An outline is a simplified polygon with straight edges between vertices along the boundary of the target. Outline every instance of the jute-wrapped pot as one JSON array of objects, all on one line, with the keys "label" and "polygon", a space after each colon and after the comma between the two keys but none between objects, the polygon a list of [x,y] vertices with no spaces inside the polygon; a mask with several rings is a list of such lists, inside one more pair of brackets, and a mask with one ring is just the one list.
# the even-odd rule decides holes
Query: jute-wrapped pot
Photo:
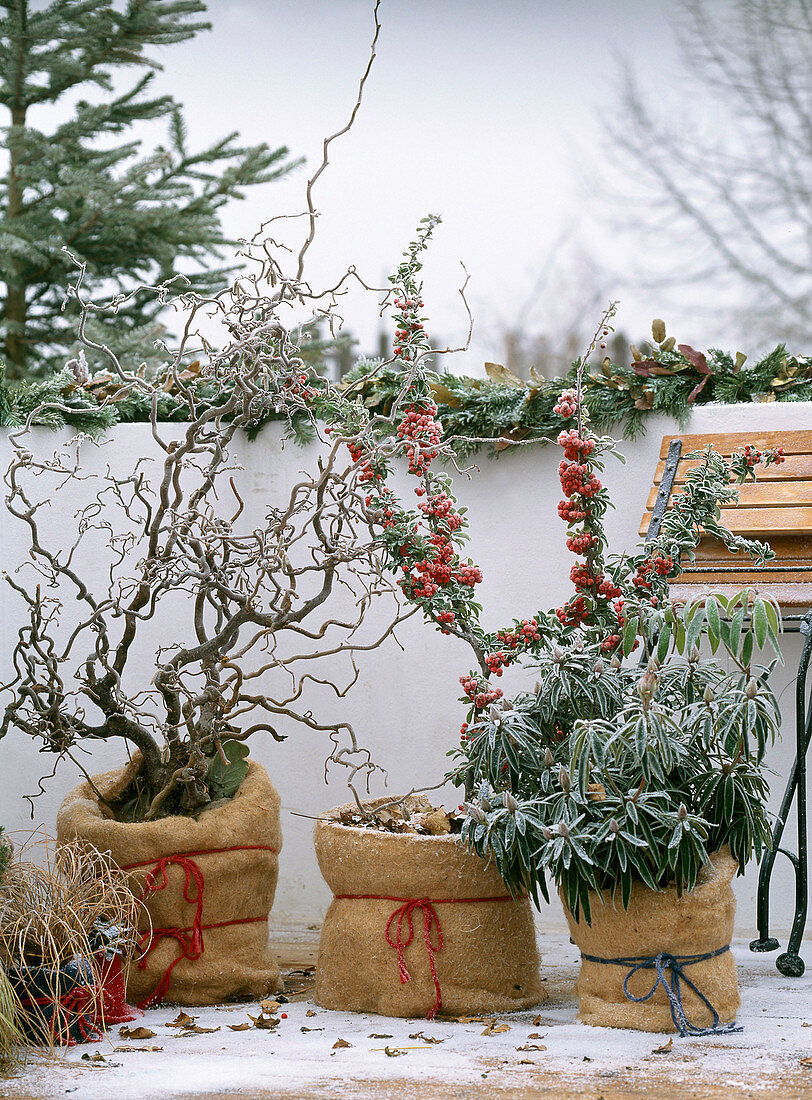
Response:
[{"label": "jute-wrapped pot", "polygon": [[[654,959],[665,952],[679,960],[719,951],[712,959],[680,964],[684,975],[716,1009],[721,1025],[734,1021],[740,1003],[735,962],[729,949],[735,914],[735,900],[731,883],[738,867],[726,848],[712,857],[711,864],[704,869],[695,888],[679,897],[674,886],[656,893],[638,882],[634,885],[628,911],[623,909],[619,896],[614,904],[609,896],[591,895],[591,925],[575,920],[565,906],[571,935],[583,955],[577,984],[580,1020],[586,1024],[658,1032],[677,1031],[668,997],[661,983],[649,1000],[634,1002],[624,993],[623,983],[635,964],[596,962],[583,957]],[[682,977],[678,983],[686,1018],[698,1029],[713,1025],[713,1014]],[[641,968],[628,979],[628,991],[635,997],[644,997],[658,980],[655,968]],[[673,969],[667,968],[664,973],[669,983],[673,980]]]},{"label": "jute-wrapped pot", "polygon": [[[247,774],[233,799],[202,812],[196,820],[178,815],[144,823],[116,822],[86,781],[68,793],[57,816],[57,837],[62,842],[78,836],[109,853],[120,868],[131,871],[131,887],[148,911],[138,929],[142,933],[141,958],[129,968],[127,998],[143,1006],[166,1001],[190,1006],[211,1004],[242,996],[259,997],[280,989],[279,970],[269,945],[267,920],[274,898],[278,874],[278,856],[282,843],[278,794],[261,765],[250,761]],[[94,784],[107,799],[112,798],[132,777],[132,767],[93,777]]]},{"label": "jute-wrapped pot", "polygon": [[[315,999],[323,1007],[405,1017],[459,1016],[513,1010],[538,1004],[546,995],[541,985],[533,919],[529,900],[513,900],[496,870],[468,850],[457,837],[391,833],[339,824],[336,820],[349,805],[321,814],[315,829],[315,844],[320,870],[335,896],[326,915],[319,947]],[[389,800],[379,799],[366,804],[373,807]]]}]

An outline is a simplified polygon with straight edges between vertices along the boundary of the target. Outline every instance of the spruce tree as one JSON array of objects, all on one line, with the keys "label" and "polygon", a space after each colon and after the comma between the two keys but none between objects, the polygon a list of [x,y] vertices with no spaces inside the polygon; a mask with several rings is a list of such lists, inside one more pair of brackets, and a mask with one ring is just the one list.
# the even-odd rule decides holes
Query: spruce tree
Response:
[{"label": "spruce tree", "polygon": [[[222,266],[223,231],[218,210],[231,198],[242,198],[246,187],[276,179],[294,168],[286,147],[242,146],[235,132],[197,153],[188,148],[180,105],[171,95],[151,96],[148,91],[158,64],[149,49],[185,41],[211,25],[197,18],[207,10],[202,0],[129,0],[115,8],[112,0],[53,0],[44,7],[33,0],[0,0],[0,103],[8,109],[10,125],[5,128],[6,171],[0,182],[0,279],[6,284],[2,304],[2,340],[9,378],[40,376],[64,364],[73,343],[76,319],[62,311],[64,287],[78,272],[65,248],[86,265],[85,290],[101,294],[123,292],[142,282],[158,283],[184,272],[199,292],[223,286],[227,269]],[[152,343],[162,331],[159,302],[147,295],[123,304],[115,317],[95,317],[96,333],[134,368],[162,360]],[[167,121],[167,141],[150,152],[143,151],[137,125],[158,119]],[[68,120],[44,130],[48,105],[67,103],[96,86],[95,102],[78,99]],[[124,93],[114,80],[119,70],[129,66],[148,70]]]}]

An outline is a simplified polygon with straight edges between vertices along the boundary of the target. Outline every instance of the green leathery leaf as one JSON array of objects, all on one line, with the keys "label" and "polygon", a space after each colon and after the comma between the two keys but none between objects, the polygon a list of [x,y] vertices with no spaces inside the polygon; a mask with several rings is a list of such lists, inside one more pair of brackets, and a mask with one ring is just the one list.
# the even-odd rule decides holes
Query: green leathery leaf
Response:
[{"label": "green leathery leaf", "polygon": [[670,624],[665,624],[660,632],[657,644],[657,658],[660,663],[664,661],[668,653],[671,641],[671,628]]},{"label": "green leathery leaf", "polygon": [[720,633],[720,618],[718,604],[714,596],[709,596],[706,602],[705,612],[710,632],[718,637]]},{"label": "green leathery leaf", "polygon": [[691,617],[686,632],[686,650],[689,655],[693,649],[698,643],[702,630],[704,619],[704,608],[699,607]]},{"label": "green leathery leaf", "polygon": [[228,764],[224,763],[218,752],[211,759],[207,773],[207,782],[212,800],[234,797],[247,773],[249,749],[245,743],[229,739],[221,742],[223,752],[228,760]]},{"label": "green leathery leaf", "polygon": [[769,624],[764,601],[758,596],[754,602],[752,616],[753,628],[758,646],[763,649],[767,639]]},{"label": "green leathery leaf", "polygon": [[692,621],[695,615],[702,609],[704,615],[704,609],[700,601],[690,600],[686,603],[684,610],[683,617],[686,624]]},{"label": "green leathery leaf", "polygon": [[752,631],[748,631],[745,636],[741,654],[741,662],[745,667],[749,667],[753,652],[754,644],[754,636]]},{"label": "green leathery leaf", "polygon": [[139,775],[134,782],[134,792],[121,806],[116,809],[116,816],[118,820],[129,823],[142,821],[150,806],[151,802],[149,788]]},{"label": "green leathery leaf", "polygon": [[745,607],[741,606],[735,612],[731,618],[727,646],[731,653],[736,654],[738,653],[743,622],[745,614]]},{"label": "green leathery leaf", "polygon": [[724,817],[727,822],[732,822],[735,802],[735,790],[732,777],[728,776],[725,782],[723,793]]},{"label": "green leathery leaf", "polygon": [[766,601],[764,602],[765,612],[770,626],[775,634],[776,636],[778,634],[780,625],[779,620],[779,615],[775,605],[772,602]]}]

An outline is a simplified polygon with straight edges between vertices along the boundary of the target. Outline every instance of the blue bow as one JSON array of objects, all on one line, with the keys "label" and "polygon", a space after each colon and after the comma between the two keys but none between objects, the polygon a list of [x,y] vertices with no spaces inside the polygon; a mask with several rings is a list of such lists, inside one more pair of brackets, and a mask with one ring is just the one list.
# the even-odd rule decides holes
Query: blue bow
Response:
[{"label": "blue bow", "polygon": [[[629,1000],[639,1003],[648,1001],[661,985],[669,1000],[671,1015],[675,1026],[682,1037],[741,1032],[743,1028],[732,1023],[721,1026],[718,1013],[712,1004],[685,973],[683,967],[719,956],[729,950],[729,944],[715,951],[697,955],[677,956],[665,951],[655,956],[604,958],[583,954],[582,958],[596,963],[629,966],[630,970],[623,981],[623,990]],[[694,992],[711,1013],[713,1022],[711,1026],[703,1028],[692,1023],[687,1017],[682,1000],[681,985],[682,981]],[[633,975],[641,970],[656,970],[656,977],[650,990],[642,996],[635,996],[629,991],[628,984]],[[672,975],[669,982],[665,972],[670,970]]]}]

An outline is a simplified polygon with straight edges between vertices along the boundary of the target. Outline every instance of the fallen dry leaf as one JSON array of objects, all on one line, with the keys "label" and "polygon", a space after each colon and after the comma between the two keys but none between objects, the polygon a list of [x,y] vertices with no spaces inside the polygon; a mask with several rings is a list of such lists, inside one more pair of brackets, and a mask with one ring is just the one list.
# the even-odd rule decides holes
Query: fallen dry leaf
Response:
[{"label": "fallen dry leaf", "polygon": [[242,1031],[252,1029],[256,1026],[251,1022],[246,1021],[237,1025],[228,1025],[229,1029],[233,1031]]},{"label": "fallen dry leaf", "polygon": [[81,1055],[81,1060],[85,1062],[98,1063],[102,1063],[106,1065],[116,1066],[120,1066],[122,1063],[108,1063],[106,1058],[98,1051],[91,1054],[86,1052]]},{"label": "fallen dry leaf", "polygon": [[667,1042],[663,1045],[653,1050],[651,1054],[666,1054],[671,1052],[673,1047],[673,1038],[669,1038]]},{"label": "fallen dry leaf", "polygon": [[367,1038],[374,1039],[385,1039],[392,1038],[393,1035],[386,1033],[371,1033]]},{"label": "fallen dry leaf", "polygon": [[536,1032],[528,1034],[527,1039],[532,1040],[543,1039],[545,1036]]},{"label": "fallen dry leaf", "polygon": [[507,1024],[496,1024],[495,1021],[491,1021],[481,1033],[484,1036],[504,1033],[511,1030],[511,1026]]},{"label": "fallen dry leaf", "polygon": [[801,1024],[802,1027],[812,1027],[812,1023],[804,1021]]},{"label": "fallen dry leaf", "polygon": [[313,965],[303,968],[292,969],[285,972],[285,977],[292,977],[296,976],[305,977],[311,976],[315,972],[316,966]]},{"label": "fallen dry leaf", "polygon": [[333,1050],[343,1048],[348,1048],[352,1047],[352,1044],[343,1039],[338,1039],[333,1045]]},{"label": "fallen dry leaf", "polygon": [[198,1026],[193,1024],[193,1025],[184,1028],[180,1035],[174,1037],[179,1038],[183,1038],[189,1035],[208,1034],[214,1033],[219,1031],[221,1027],[210,1028]]},{"label": "fallen dry leaf", "polygon": [[159,1046],[140,1047],[125,1045],[123,1046],[118,1046],[113,1048],[113,1051],[117,1053],[122,1052],[159,1052],[163,1051],[163,1047]]},{"label": "fallen dry leaf", "polygon": [[376,1048],[370,1048],[370,1052],[380,1051],[384,1051],[391,1057],[395,1057],[410,1050],[418,1050],[427,1051],[430,1047],[423,1045],[419,1046],[407,1046]]},{"label": "fallen dry leaf", "polygon": [[420,1039],[424,1042],[430,1044],[435,1044],[444,1042],[446,1040],[430,1036],[427,1036],[421,1031],[409,1035],[409,1039]]},{"label": "fallen dry leaf", "polygon": [[188,1027],[192,1025],[197,1018],[189,1015],[182,1010],[173,1021],[165,1024],[166,1027]]},{"label": "fallen dry leaf", "polygon": [[319,1031],[324,1031],[324,1027],[312,1028],[305,1026],[301,1026],[299,1030],[303,1033],[307,1033]]},{"label": "fallen dry leaf", "polygon": [[119,1034],[121,1038],[125,1039],[144,1040],[155,1037],[156,1033],[150,1029],[145,1027],[139,1027],[131,1028],[123,1026],[119,1028]]},{"label": "fallen dry leaf", "polygon": [[258,1029],[272,1030],[277,1027],[280,1022],[279,1018],[262,1015],[255,1017],[248,1014],[250,1019]]},{"label": "fallen dry leaf", "polygon": [[533,1018],[533,1027],[537,1027],[541,1025],[541,1016],[540,1014]]},{"label": "fallen dry leaf", "polygon": [[524,1059],[526,1060],[519,1060],[518,1063],[520,1065],[530,1065],[534,1066],[538,1064],[533,1061]]},{"label": "fallen dry leaf", "polygon": [[812,1068],[812,1056],[810,1057],[801,1058],[799,1064],[807,1068]]},{"label": "fallen dry leaf", "polygon": [[306,1017],[312,1017],[317,1015],[317,1014],[314,1010],[310,1009],[309,1008],[306,1012]]},{"label": "fallen dry leaf", "polygon": [[546,1046],[542,1044],[535,1044],[529,1043],[516,1048],[518,1052],[541,1051],[547,1050]]},{"label": "fallen dry leaf", "polygon": [[281,1007],[281,1003],[277,1000],[266,999],[260,1002],[260,1008],[263,1013],[270,1015]]}]

